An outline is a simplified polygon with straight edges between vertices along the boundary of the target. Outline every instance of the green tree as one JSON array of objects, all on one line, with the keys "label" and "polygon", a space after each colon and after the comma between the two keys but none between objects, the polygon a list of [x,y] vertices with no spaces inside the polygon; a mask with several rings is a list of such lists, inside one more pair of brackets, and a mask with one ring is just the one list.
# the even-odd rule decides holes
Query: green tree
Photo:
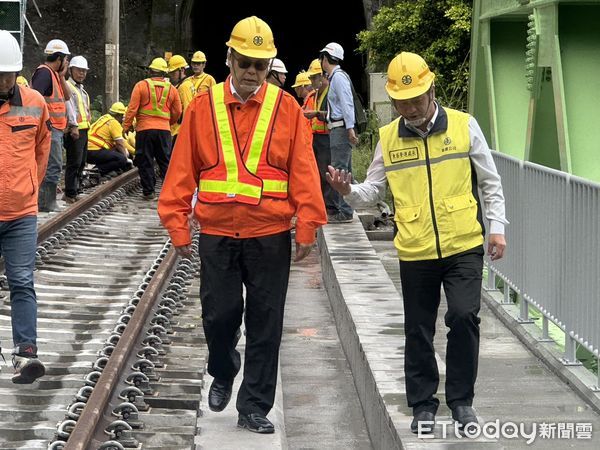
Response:
[{"label": "green tree", "polygon": [[389,61],[402,50],[418,53],[425,59],[436,74],[436,96],[446,105],[462,110],[466,109],[467,97],[472,0],[399,0],[393,6],[383,7],[374,17],[369,30],[361,31],[358,36],[360,51],[369,55],[369,63],[373,70],[386,72]]}]

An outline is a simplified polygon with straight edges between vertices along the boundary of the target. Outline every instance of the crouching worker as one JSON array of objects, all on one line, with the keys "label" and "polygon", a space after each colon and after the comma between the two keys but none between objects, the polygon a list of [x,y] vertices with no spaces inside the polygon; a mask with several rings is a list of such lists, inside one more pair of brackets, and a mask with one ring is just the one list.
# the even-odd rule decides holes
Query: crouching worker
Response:
[{"label": "crouching worker", "polygon": [[88,147],[87,162],[96,165],[101,175],[117,176],[118,172],[127,170],[132,167],[129,158],[129,145],[123,135],[122,120],[127,108],[120,102],[116,102],[111,107],[108,113],[98,119],[91,127],[88,137]]},{"label": "crouching worker", "polygon": [[0,60],[0,255],[4,258],[6,275],[9,287],[12,334],[14,345],[12,361],[15,371],[11,382],[19,384],[29,384],[46,373],[44,366],[37,358],[37,305],[34,284],[34,270],[37,242],[38,191],[45,174],[50,151],[51,137],[49,114],[44,98],[36,91],[16,84],[16,77],[22,69],[22,56],[16,39],[7,31],[1,30],[0,35],[0,46],[3,50]]}]

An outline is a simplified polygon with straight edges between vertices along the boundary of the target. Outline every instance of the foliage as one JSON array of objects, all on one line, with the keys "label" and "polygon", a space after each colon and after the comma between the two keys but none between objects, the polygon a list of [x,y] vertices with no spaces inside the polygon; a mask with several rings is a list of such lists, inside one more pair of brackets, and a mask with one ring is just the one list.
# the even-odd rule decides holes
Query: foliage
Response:
[{"label": "foliage", "polygon": [[382,8],[373,18],[370,29],[361,31],[357,37],[360,43],[359,50],[368,54],[371,67],[377,71],[385,71],[390,60],[401,51],[409,51],[422,55],[436,74],[436,95],[444,105],[464,110],[466,106],[467,97],[472,0],[399,0],[392,6]]},{"label": "foliage", "polygon": [[92,123],[96,121],[102,116],[103,106],[103,99],[102,95],[97,95],[94,99],[91,104]]}]

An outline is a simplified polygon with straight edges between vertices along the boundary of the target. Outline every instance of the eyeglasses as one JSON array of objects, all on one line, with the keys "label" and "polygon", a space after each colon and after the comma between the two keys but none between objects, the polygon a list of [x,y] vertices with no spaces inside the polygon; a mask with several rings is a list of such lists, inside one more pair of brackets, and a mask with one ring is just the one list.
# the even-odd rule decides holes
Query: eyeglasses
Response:
[{"label": "eyeglasses", "polygon": [[267,70],[270,65],[271,61],[269,60],[252,60],[245,58],[241,58],[234,54],[233,57],[237,62],[238,66],[242,69],[247,69],[252,65],[258,71],[263,71]]}]

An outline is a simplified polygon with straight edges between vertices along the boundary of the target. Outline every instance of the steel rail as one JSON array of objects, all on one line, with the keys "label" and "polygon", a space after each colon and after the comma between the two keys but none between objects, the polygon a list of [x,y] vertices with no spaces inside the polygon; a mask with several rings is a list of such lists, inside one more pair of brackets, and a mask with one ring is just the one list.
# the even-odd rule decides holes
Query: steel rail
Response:
[{"label": "steel rail", "polygon": [[84,450],[90,447],[111,396],[120,379],[120,375],[124,370],[128,358],[140,335],[157,298],[168,281],[177,258],[175,250],[171,248],[157,270],[150,282],[124,331],[99,378],[64,448],[66,450]]}]

